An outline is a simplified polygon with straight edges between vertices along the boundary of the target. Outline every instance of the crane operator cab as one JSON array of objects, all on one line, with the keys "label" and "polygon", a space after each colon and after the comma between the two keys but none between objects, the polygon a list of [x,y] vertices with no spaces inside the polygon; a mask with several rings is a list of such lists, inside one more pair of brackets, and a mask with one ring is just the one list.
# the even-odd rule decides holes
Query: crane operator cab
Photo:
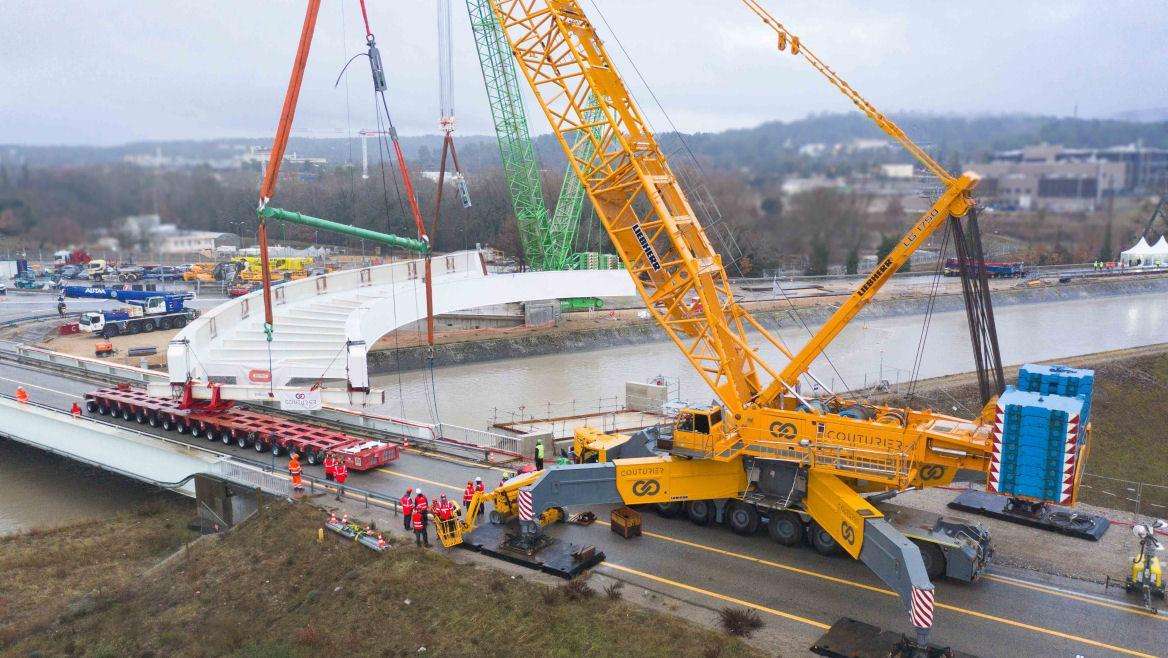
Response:
[{"label": "crane operator cab", "polygon": [[674,428],[671,445],[661,446],[676,454],[699,455],[708,455],[724,437],[724,427],[721,406],[711,406],[702,408],[696,407],[683,408],[678,413]]}]

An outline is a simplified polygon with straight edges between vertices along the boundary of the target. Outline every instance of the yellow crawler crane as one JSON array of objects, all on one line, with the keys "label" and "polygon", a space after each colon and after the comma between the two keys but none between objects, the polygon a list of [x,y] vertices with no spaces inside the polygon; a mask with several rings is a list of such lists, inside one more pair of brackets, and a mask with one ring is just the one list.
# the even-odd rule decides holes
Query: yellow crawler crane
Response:
[{"label": "yellow crawler crane", "polygon": [[[717,513],[758,523],[760,509],[774,518],[808,518],[813,546],[837,546],[866,564],[902,597],[916,631],[916,648],[925,647],[932,623],[933,589],[920,549],[894,526],[872,502],[907,489],[949,484],[958,469],[988,470],[993,404],[972,421],[922,410],[870,404],[833,395],[821,400],[802,393],[805,378],[826,389],[808,370],[812,363],[923,243],[950,219],[972,213],[976,174],[951,175],[818,59],[756,2],[743,1],[777,32],[780,46],[803,56],[938,178],[945,190],[805,346],[793,352],[735,301],[725,269],[656,140],[584,11],[575,0],[490,0],[517,63],[649,311],[720,400],[720,405],[684,410],[671,436],[658,442],[654,454],[557,467],[507,483],[503,504],[518,513],[521,531],[536,546],[547,510],[600,503],[655,504]],[[977,576],[989,555],[988,534],[969,538],[966,580]],[[751,343],[751,330],[789,359],[782,369],[770,366]],[[596,446],[610,456],[617,445],[602,443]],[[961,527],[944,533],[969,534]]]}]

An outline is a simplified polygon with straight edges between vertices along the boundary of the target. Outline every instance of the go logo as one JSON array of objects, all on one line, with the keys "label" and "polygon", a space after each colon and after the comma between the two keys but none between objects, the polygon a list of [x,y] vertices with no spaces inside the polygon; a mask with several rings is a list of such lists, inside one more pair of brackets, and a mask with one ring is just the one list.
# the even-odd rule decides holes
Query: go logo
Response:
[{"label": "go logo", "polygon": [[797,434],[796,428],[793,423],[778,421],[776,421],[770,425],[770,432],[774,437],[787,440],[790,440],[795,438]]},{"label": "go logo", "polygon": [[660,492],[660,484],[658,480],[654,479],[644,479],[635,481],[632,486],[632,492],[635,496],[642,497],[651,496]]},{"label": "go logo", "polygon": [[922,467],[920,471],[920,479],[923,481],[928,481],[940,479],[945,476],[945,468],[941,466],[933,464]]},{"label": "go logo", "polygon": [[855,529],[844,520],[841,524],[841,537],[850,545],[854,545],[856,540]]}]

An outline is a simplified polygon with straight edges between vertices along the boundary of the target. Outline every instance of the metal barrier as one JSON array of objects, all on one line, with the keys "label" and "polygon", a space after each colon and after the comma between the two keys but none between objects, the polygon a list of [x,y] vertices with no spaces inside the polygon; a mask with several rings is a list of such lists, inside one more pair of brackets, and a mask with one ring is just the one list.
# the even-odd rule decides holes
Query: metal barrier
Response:
[{"label": "metal barrier", "polygon": [[91,358],[77,356],[16,343],[9,343],[8,349],[0,350],[0,358],[7,358],[22,364],[39,366],[73,375],[83,375],[108,381],[141,383],[158,382],[167,382],[167,374],[126,365],[118,364]]},{"label": "metal barrier", "polygon": [[[526,435],[515,436],[446,424],[438,426],[399,418],[354,412],[342,408],[327,406],[323,410],[301,414],[285,414],[272,405],[265,405],[271,412],[295,418],[307,416],[346,432],[399,442],[407,440],[440,453],[490,462],[493,455],[497,453],[516,458],[534,454],[534,437]],[[0,359],[7,359],[19,363],[52,370],[63,374],[114,383],[135,383],[168,382],[168,376],[164,373],[17,344],[12,342],[0,351]]]},{"label": "metal barrier", "polygon": [[1101,476],[1088,473],[1084,473],[1080,481],[1081,500],[1093,505],[1130,512],[1139,516],[1162,518],[1168,517],[1168,486]]},{"label": "metal barrier", "polygon": [[536,439],[536,435],[528,434],[513,436],[465,427],[448,423],[439,423],[436,427],[438,436],[442,439],[479,447],[494,453],[503,453],[519,458],[523,458],[529,455],[534,455]]},{"label": "metal barrier", "polygon": [[229,458],[212,464],[205,472],[253,489],[258,488],[266,493],[283,496],[292,496],[290,479],[277,476],[271,471],[236,462]]}]

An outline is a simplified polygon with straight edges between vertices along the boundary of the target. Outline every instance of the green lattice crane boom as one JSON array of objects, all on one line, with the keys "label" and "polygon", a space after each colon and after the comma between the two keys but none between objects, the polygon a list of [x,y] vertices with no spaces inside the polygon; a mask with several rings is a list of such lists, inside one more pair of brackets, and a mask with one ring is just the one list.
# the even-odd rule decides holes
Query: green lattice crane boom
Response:
[{"label": "green lattice crane boom", "polygon": [[536,158],[520,93],[517,74],[510,50],[487,0],[466,0],[467,7],[497,137],[503,168],[519,230],[520,241],[528,266],[536,270],[562,270],[571,268],[574,244],[585,199],[583,186],[571,168],[567,167],[554,213],[549,213],[544,201],[539,164]]}]

